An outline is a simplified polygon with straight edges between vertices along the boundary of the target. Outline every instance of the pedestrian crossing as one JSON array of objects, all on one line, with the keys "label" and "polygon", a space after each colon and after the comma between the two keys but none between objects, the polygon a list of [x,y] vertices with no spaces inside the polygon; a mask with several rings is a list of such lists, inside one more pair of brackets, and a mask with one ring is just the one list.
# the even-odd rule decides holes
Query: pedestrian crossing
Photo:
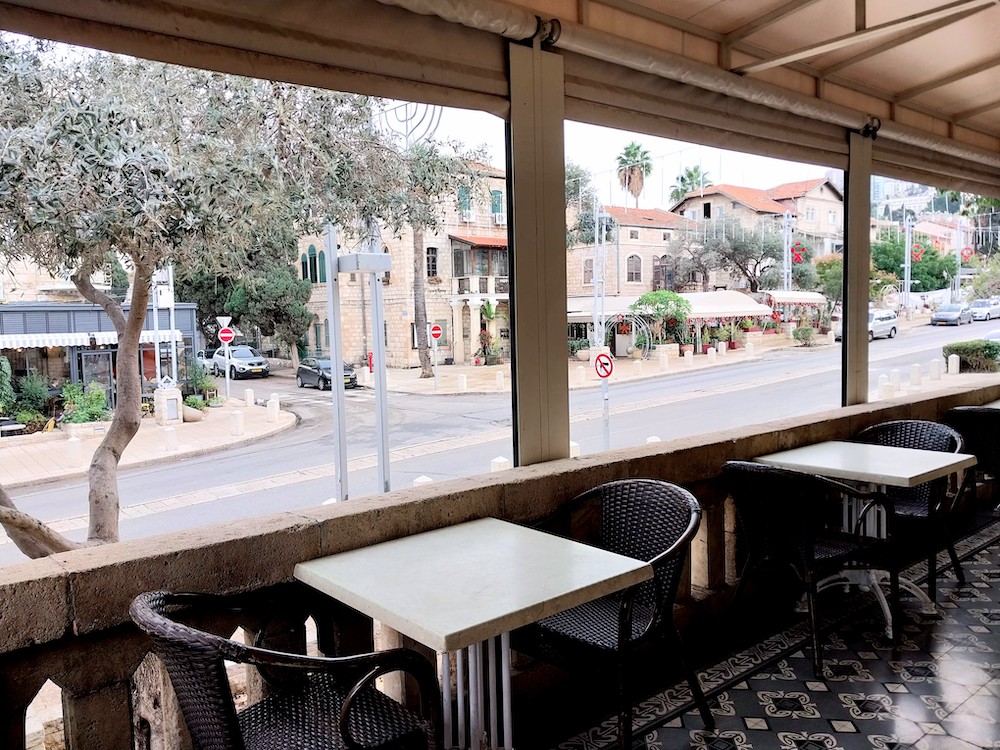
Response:
[{"label": "pedestrian crossing", "polygon": [[[280,398],[282,403],[289,404],[327,405],[331,403],[332,396],[330,391],[321,391],[309,388],[303,388],[291,394],[281,394]],[[374,401],[375,397],[374,391],[362,388],[345,389],[345,399],[349,402],[361,402]]]}]

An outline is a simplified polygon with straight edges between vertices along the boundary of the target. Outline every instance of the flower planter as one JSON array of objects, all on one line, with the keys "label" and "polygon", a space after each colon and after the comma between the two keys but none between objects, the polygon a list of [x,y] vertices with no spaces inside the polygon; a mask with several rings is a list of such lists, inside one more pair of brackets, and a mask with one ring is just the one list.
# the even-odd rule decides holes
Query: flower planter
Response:
[{"label": "flower planter", "polygon": [[580,349],[575,353],[575,357],[579,360],[585,362],[590,360],[591,356],[591,349]]},{"label": "flower planter", "polygon": [[669,357],[678,357],[680,353],[680,346],[676,343],[670,343],[666,344],[661,344],[656,346],[656,353],[658,357],[662,353],[667,355]]},{"label": "flower planter", "polygon": [[738,349],[739,347],[739,342],[735,341],[731,341],[729,342],[728,343],[728,349],[732,350],[733,349]]},{"label": "flower planter", "polygon": [[682,357],[686,353],[690,352],[693,353],[694,351],[694,344],[680,344],[679,347],[679,353]]},{"label": "flower planter", "polygon": [[763,331],[764,336],[765,335],[775,335],[778,333],[778,329],[767,329]]},{"label": "flower planter", "polygon": [[183,421],[186,422],[195,422],[200,421],[203,417],[203,412],[199,409],[184,404],[182,409]]},{"label": "flower planter", "polygon": [[703,344],[701,348],[701,353],[704,354],[708,354],[708,351],[713,348],[711,344]]}]

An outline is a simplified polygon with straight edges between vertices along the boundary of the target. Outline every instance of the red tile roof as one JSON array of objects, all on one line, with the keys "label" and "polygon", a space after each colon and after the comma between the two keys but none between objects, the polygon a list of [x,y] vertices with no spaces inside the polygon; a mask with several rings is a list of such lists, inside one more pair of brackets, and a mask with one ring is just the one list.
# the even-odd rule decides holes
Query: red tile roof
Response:
[{"label": "red tile roof", "polygon": [[757,213],[782,214],[786,211],[787,207],[773,200],[766,191],[753,188],[730,185],[714,185],[690,192],[673,206],[674,209],[690,199],[716,194],[720,194],[745,205]]},{"label": "red tile roof", "polygon": [[625,226],[641,226],[671,229],[688,227],[692,222],[684,217],[658,209],[643,209],[613,206],[606,206],[602,209],[611,216],[618,225]]},{"label": "red tile roof", "polygon": [[829,180],[825,178],[813,178],[815,179],[785,183],[769,189],[766,192],[769,197],[776,200],[802,197],[810,191],[818,187]]},{"label": "red tile roof", "polygon": [[461,235],[449,234],[449,238],[464,242],[477,247],[489,247],[504,248],[508,246],[507,237]]}]

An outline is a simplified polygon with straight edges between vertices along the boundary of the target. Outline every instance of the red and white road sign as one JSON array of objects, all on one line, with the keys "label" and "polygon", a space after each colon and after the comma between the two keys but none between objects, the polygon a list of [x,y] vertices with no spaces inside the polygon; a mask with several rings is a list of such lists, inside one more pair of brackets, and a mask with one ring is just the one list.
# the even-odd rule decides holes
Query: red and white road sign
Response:
[{"label": "red and white road sign", "polygon": [[430,336],[435,340],[440,339],[443,333],[441,326],[437,324],[435,324],[430,327]]},{"label": "red and white road sign", "polygon": [[609,355],[605,353],[599,353],[595,359],[595,369],[599,377],[603,379],[609,378],[613,371],[613,361]]},{"label": "red and white road sign", "polygon": [[224,327],[219,330],[218,335],[219,340],[223,343],[227,344],[233,341],[235,337],[235,332],[232,328]]}]

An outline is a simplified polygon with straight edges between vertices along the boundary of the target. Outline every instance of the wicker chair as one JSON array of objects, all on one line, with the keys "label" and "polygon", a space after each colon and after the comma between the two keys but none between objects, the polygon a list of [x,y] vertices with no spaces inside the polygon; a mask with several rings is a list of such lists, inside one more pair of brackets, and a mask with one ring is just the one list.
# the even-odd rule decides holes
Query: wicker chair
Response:
[{"label": "wicker chair", "polygon": [[654,579],[617,594],[586,603],[517,630],[512,635],[513,649],[562,666],[573,668],[615,668],[619,701],[618,748],[632,748],[632,707],[628,692],[630,661],[638,646],[658,635],[665,638],[679,662],[706,727],[714,727],[714,720],[700,683],[683,658],[683,646],[673,620],[673,608],[690,544],[700,524],[701,508],[693,494],[678,486],[654,479],[632,479],[606,483],[581,494],[567,505],[562,515],[565,520],[576,512],[600,514],[594,534],[582,540],[619,554],[650,562],[655,570]]},{"label": "wicker chair", "polygon": [[988,483],[993,487],[992,498],[996,502],[996,485],[1000,475],[1000,442],[997,438],[1000,433],[1000,409],[983,406],[958,406],[950,409],[945,416],[944,421],[961,435],[964,441],[965,451],[973,454],[977,457],[976,473],[981,481]]},{"label": "wicker chair", "polygon": [[[730,461],[722,469],[737,513],[739,541],[746,558],[734,594],[734,602],[739,599],[752,577],[769,566],[788,566],[804,584],[812,641],[814,670],[818,678],[823,676],[821,635],[816,603],[818,592],[827,586],[848,581],[845,571],[888,571],[890,594],[887,605],[895,636],[899,623],[899,572],[892,549],[893,516],[890,503],[880,493],[863,491],[834,480],[752,462]],[[879,522],[872,512],[880,507],[885,514],[880,537],[873,536],[869,524]],[[851,529],[844,529],[844,501],[853,505]]]},{"label": "wicker chair", "polygon": [[[968,477],[960,477],[956,483],[954,492],[949,492],[950,477],[944,477],[910,488],[886,487],[885,494],[894,503],[900,547],[914,548],[922,549],[926,551],[928,596],[931,602],[936,602],[937,552],[943,547],[947,549],[959,583],[964,583],[965,579],[953,543],[952,513],[958,506],[958,500],[973,474],[967,471]],[[945,424],[926,420],[904,419],[878,423],[860,431],[853,439],[858,442],[936,451],[960,453],[964,448],[963,438],[956,430]]]},{"label": "wicker chair", "polygon": [[[213,595],[158,592],[139,594],[130,607],[131,618],[151,638],[155,652],[162,659],[175,691],[195,750],[328,750],[374,748],[398,750],[442,748],[440,695],[433,665],[422,655],[406,648],[337,658],[311,657],[250,646],[187,625],[175,618],[198,614],[210,616],[228,610],[241,611],[231,600]],[[265,698],[239,712],[235,709],[225,665],[225,661],[256,665],[267,686]],[[376,677],[398,670],[415,676],[428,719],[414,714],[373,688]]]}]

